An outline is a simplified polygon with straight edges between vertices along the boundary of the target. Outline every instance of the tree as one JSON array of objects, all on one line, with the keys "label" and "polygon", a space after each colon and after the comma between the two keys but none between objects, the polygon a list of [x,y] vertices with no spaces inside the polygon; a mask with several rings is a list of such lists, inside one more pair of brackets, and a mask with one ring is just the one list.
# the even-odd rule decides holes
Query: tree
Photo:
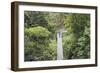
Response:
[{"label": "tree", "polygon": [[65,23],[65,27],[66,27],[68,32],[64,46],[66,46],[65,50],[69,52],[66,52],[64,53],[65,57],[66,59],[66,57],[70,59],[75,58],[75,59],[84,58],[89,58],[90,56],[89,57],[90,53],[90,22],[89,24],[90,19],[90,15],[88,14],[69,14],[66,19],[64,23]]},{"label": "tree", "polygon": [[61,31],[59,30],[64,30],[68,32],[64,33],[63,34],[62,39],[64,51],[64,59],[81,59],[90,58],[90,16],[89,14],[85,14],[77,13],[79,14],[73,13],[69,13],[53,12],[49,12],[31,11],[25,11],[24,14],[24,27],[25,25],[24,34],[24,39],[25,57],[25,61],[29,61],[48,60],[56,60],[57,58],[57,32]]},{"label": "tree", "polygon": [[46,13],[41,12],[37,11],[25,11],[24,14],[25,18],[24,19],[25,27],[32,27],[40,25],[45,27],[45,25],[46,27],[48,23],[47,22],[45,19],[45,17]]}]

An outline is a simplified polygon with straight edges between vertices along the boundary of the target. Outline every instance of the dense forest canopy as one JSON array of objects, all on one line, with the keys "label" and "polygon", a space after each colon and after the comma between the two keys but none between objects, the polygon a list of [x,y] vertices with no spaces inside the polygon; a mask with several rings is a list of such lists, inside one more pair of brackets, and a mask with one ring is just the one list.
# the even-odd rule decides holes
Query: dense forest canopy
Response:
[{"label": "dense forest canopy", "polygon": [[75,13],[67,13],[53,12],[49,12],[31,11],[25,11],[24,14],[24,39],[25,57],[25,61],[33,61],[50,60],[57,60],[57,32],[61,30],[64,30],[68,32],[63,33],[62,39],[63,47],[63,51],[64,59],[85,59],[90,58],[90,16],[89,14]]}]

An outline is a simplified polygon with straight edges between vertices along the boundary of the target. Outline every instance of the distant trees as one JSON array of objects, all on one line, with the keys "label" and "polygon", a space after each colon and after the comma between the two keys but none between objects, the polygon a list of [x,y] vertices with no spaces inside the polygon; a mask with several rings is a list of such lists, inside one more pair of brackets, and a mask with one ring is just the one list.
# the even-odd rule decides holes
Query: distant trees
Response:
[{"label": "distant trees", "polygon": [[90,16],[91,15],[87,14],[64,13],[47,12],[31,11],[25,11],[24,14],[24,28],[25,26],[24,33],[24,39],[25,57],[25,61],[29,61],[46,60],[56,60],[57,56],[57,39],[56,41],[57,31],[58,31],[62,29],[69,31],[67,33],[63,33],[63,41],[64,55],[64,59],[74,59],[89,58],[90,56]]},{"label": "distant trees", "polygon": [[46,13],[41,12],[35,11],[37,12],[29,11],[25,11],[24,14],[25,27],[34,27],[39,25],[42,26],[47,26],[48,22],[46,21],[45,16],[48,14]]}]

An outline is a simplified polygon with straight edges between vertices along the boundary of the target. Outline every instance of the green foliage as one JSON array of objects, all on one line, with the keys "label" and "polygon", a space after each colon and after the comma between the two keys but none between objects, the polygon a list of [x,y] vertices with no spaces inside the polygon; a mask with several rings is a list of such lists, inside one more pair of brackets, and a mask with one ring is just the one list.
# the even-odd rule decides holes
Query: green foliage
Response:
[{"label": "green foliage", "polygon": [[25,11],[24,14],[24,27],[25,25],[24,34],[24,39],[25,57],[25,61],[31,61],[52,60],[56,60],[57,58],[57,32],[61,30],[64,30],[68,32],[64,33],[63,34],[62,38],[64,53],[64,59],[81,59],[90,58],[90,15],[88,14],[83,14],[77,13],[79,14],[71,13],[66,13],[48,12],[30,11]]},{"label": "green foliage", "polygon": [[49,33],[48,29],[45,28],[40,26],[35,27],[27,28],[26,27],[25,32],[27,35],[31,35],[32,36],[33,35],[37,37],[48,37],[50,35],[50,31]]},{"label": "green foliage", "polygon": [[24,14],[25,18],[24,19],[25,23],[25,27],[29,27],[41,25],[42,26],[47,26],[47,21],[45,19],[45,15],[47,14],[42,12],[36,11],[37,12],[33,11],[35,12],[29,11],[25,11]]},{"label": "green foliage", "polygon": [[65,48],[64,49],[69,52],[64,52],[65,60],[66,58],[66,57],[70,59],[78,59],[89,58],[90,56],[90,22],[89,24],[90,19],[88,14],[68,14],[66,19],[65,20],[64,24],[68,31],[68,33],[69,35],[65,37],[69,39],[65,40],[65,46],[64,44]]},{"label": "green foliage", "polygon": [[[25,28],[25,58],[26,56],[25,61],[34,60],[46,60],[44,59],[49,60],[53,59],[51,58],[55,59],[55,55],[54,57],[55,53],[54,49],[48,48],[50,47],[49,44],[50,42],[49,37],[51,33],[52,32],[47,31],[49,30],[41,26],[36,26],[38,27]],[[31,60],[30,58],[31,55]]]}]

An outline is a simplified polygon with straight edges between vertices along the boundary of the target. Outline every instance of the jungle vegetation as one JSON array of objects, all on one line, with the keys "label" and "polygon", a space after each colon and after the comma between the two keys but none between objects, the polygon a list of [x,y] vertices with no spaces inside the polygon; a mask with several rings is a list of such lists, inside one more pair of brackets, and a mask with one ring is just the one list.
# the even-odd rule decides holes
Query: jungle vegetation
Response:
[{"label": "jungle vegetation", "polygon": [[75,13],[67,13],[53,12],[49,12],[31,11],[24,11],[24,60],[27,61],[38,61],[53,60],[57,60],[57,31],[63,29],[67,31],[66,33],[63,33],[62,41],[63,43],[63,52],[64,60],[71,59],[85,59],[90,58],[90,16],[89,14]]}]

